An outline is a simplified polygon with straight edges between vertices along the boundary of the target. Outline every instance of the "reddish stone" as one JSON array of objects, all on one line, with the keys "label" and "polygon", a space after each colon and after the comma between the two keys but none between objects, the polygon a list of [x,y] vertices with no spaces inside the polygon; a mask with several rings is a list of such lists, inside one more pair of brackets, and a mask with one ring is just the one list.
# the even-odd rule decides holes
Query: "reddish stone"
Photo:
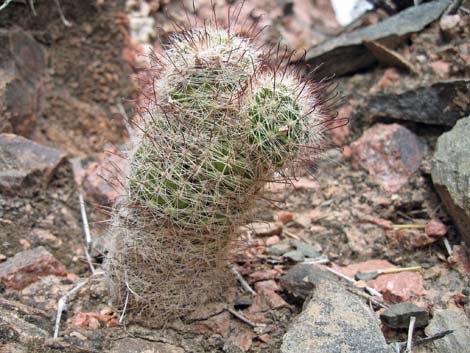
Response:
[{"label": "reddish stone", "polygon": [[398,82],[400,78],[398,71],[396,68],[390,68],[386,69],[382,77],[370,90],[371,93],[381,91],[388,87],[392,86]]},{"label": "reddish stone", "polygon": [[465,248],[459,245],[454,245],[452,255],[450,261],[451,261],[457,265],[457,269],[463,274],[466,274],[470,273],[470,260],[467,256],[466,253]]},{"label": "reddish stone", "polygon": [[[417,298],[425,294],[423,283],[423,279],[420,273],[416,272],[399,272],[401,273],[389,274],[383,274],[374,279],[368,281],[367,285],[379,291],[387,302],[395,303]],[[353,278],[356,272],[368,272],[391,268],[395,268],[392,264],[384,260],[372,260],[340,268],[336,267],[341,272]]]},{"label": "reddish stone", "polygon": [[365,214],[361,216],[361,221],[367,222],[375,224],[384,229],[391,229],[393,228],[393,224],[391,221],[384,219]]},{"label": "reddish stone", "polygon": [[274,245],[280,242],[280,240],[279,236],[275,235],[276,236],[272,236],[268,238],[267,238],[265,242],[266,246],[269,246]]},{"label": "reddish stone", "polygon": [[423,158],[423,154],[424,146],[416,136],[412,132],[398,124],[377,124],[364,132],[361,138],[351,144],[353,154],[352,159],[355,166],[359,165],[368,171],[371,176],[387,191],[393,193],[398,191],[403,185],[407,183],[410,176],[417,171]]},{"label": "reddish stone", "polygon": [[263,335],[258,336],[257,339],[262,342],[264,343],[268,343],[270,338],[271,337],[267,334],[263,334]]},{"label": "reddish stone", "polygon": [[315,209],[309,212],[309,217],[312,222],[314,222],[318,220],[324,216],[324,214],[321,209],[317,208],[319,209]]},{"label": "reddish stone", "polygon": [[285,300],[272,290],[268,289],[265,289],[259,292],[258,291],[258,296],[262,296],[263,297],[265,301],[271,309],[277,309],[285,307],[290,307],[288,303],[284,301]]},{"label": "reddish stone", "polygon": [[7,289],[21,290],[30,284],[38,280],[38,277],[50,275],[66,276],[67,273],[63,265],[43,247],[38,247],[31,250],[21,252],[10,258],[6,261],[0,264],[0,277]]},{"label": "reddish stone", "polygon": [[439,238],[444,237],[447,233],[447,228],[443,223],[436,219],[434,219],[429,222],[426,225],[425,229],[425,233],[429,236],[435,238]]},{"label": "reddish stone", "polygon": [[348,146],[344,146],[342,152],[343,157],[347,158],[347,159],[351,158],[352,154],[352,151],[350,147]]},{"label": "reddish stone", "polygon": [[227,342],[234,346],[238,347],[240,349],[244,352],[245,352],[249,351],[252,345],[252,340],[253,332],[249,329],[245,327],[239,327],[234,334],[232,331],[227,341]]},{"label": "reddish stone", "polygon": [[272,280],[280,278],[280,272],[274,269],[267,269],[269,270],[264,270],[256,271],[250,274],[249,273],[249,277],[253,283],[254,282],[269,280]]},{"label": "reddish stone", "polygon": [[2,262],[6,260],[8,258],[5,256],[6,255],[0,254],[0,262]]},{"label": "reddish stone", "polygon": [[430,66],[437,75],[441,77],[448,77],[450,73],[451,64],[449,62],[439,61],[435,61],[430,64]]},{"label": "reddish stone", "polygon": [[395,266],[389,262],[385,260],[370,260],[363,262],[354,264],[344,267],[333,266],[333,268],[338,270],[342,273],[352,278],[353,278],[357,272],[369,272],[379,270],[394,268]]},{"label": "reddish stone", "polygon": [[288,211],[281,211],[277,213],[277,220],[284,224],[285,224],[293,220],[294,218],[294,214]]},{"label": "reddish stone", "polygon": [[386,301],[390,303],[396,303],[404,301],[409,301],[412,299],[417,298],[425,294],[422,275],[418,272],[412,272],[403,272],[392,274],[387,274],[381,275],[374,279],[367,282],[368,286],[372,287],[381,293]]},{"label": "reddish stone", "polygon": [[85,176],[83,182],[84,189],[88,196],[90,196],[98,203],[104,205],[111,205],[117,197],[125,194],[122,181],[119,180],[119,176],[123,175],[123,171],[126,163],[125,159],[118,155],[115,150],[109,150],[99,157],[97,161],[88,165],[85,171]]},{"label": "reddish stone", "polygon": [[268,290],[275,291],[275,292],[282,291],[282,288],[276,281],[272,280],[269,280],[265,281],[255,282],[255,291],[259,292],[264,290]]},{"label": "reddish stone", "polygon": [[78,312],[72,319],[72,323],[71,321],[72,326],[79,327],[87,327],[89,323],[89,316],[86,314],[88,313]]},{"label": "reddish stone", "polygon": [[226,311],[221,313],[206,320],[195,323],[193,326],[194,331],[201,334],[209,334],[207,335],[217,334],[226,337],[230,331],[230,322],[231,314]]}]

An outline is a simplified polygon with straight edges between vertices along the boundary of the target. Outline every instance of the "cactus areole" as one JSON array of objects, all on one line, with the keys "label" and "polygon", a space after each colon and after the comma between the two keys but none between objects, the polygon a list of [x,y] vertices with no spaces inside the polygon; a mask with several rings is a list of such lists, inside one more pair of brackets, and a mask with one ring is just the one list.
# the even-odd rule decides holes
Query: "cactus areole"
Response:
[{"label": "cactus areole", "polygon": [[[132,146],[127,154],[128,168],[126,177],[127,197],[115,206],[112,229],[115,244],[108,259],[111,280],[119,301],[128,303],[126,310],[136,318],[149,321],[158,326],[170,319],[187,313],[190,309],[215,297],[214,288],[224,288],[219,284],[225,281],[228,247],[237,227],[244,222],[255,201],[261,197],[263,186],[271,180],[288,181],[302,163],[318,156],[324,146],[324,132],[333,120],[322,102],[327,86],[302,79],[296,69],[281,60],[278,48],[263,53],[249,38],[242,37],[228,29],[207,25],[201,28],[174,35],[163,54],[151,56],[152,66],[148,73],[149,93],[141,110],[141,118],[131,137]],[[276,56],[277,62],[271,65],[268,61],[269,56]]]}]

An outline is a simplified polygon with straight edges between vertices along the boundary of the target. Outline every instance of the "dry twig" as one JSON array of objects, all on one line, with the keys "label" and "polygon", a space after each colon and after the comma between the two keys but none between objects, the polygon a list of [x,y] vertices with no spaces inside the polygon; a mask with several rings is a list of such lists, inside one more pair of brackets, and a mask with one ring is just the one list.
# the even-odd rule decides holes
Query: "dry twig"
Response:
[{"label": "dry twig", "polygon": [[232,264],[229,264],[229,267],[231,271],[237,278],[243,288],[247,291],[254,296],[258,295],[244,279],[242,275],[238,272]]},{"label": "dry twig", "polygon": [[227,308],[228,311],[234,316],[240,320],[244,322],[254,328],[257,327],[265,327],[266,325],[264,324],[254,323],[248,319],[246,318],[235,310],[230,308]]}]

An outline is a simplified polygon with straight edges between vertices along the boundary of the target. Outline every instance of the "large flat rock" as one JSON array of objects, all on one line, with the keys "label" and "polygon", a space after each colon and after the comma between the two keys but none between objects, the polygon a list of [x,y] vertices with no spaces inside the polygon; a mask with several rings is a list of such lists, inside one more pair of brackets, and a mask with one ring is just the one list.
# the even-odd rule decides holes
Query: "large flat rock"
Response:
[{"label": "large flat rock", "polygon": [[9,194],[24,194],[29,186],[44,187],[51,179],[55,171],[58,167],[65,159],[66,155],[62,152],[58,150],[38,144],[35,142],[13,134],[0,134],[0,193]]},{"label": "large flat rock", "polygon": [[306,57],[307,63],[313,66],[323,65],[317,71],[319,76],[334,74],[339,76],[355,72],[368,67],[376,62],[374,55],[364,46],[363,41],[376,41],[389,48],[395,48],[412,34],[422,30],[431,23],[439,18],[448,5],[448,0],[440,0],[409,8],[377,24],[373,25],[348,33],[327,41],[317,46],[310,50]]},{"label": "large flat rock", "polygon": [[420,87],[397,94],[378,94],[370,97],[366,106],[366,110],[372,119],[381,118],[388,118],[435,125],[453,126],[457,120],[470,114],[470,79],[459,79],[456,80],[437,82],[431,85]]},{"label": "large flat rock", "polygon": [[453,330],[452,333],[440,339],[433,341],[432,345],[433,345],[437,352],[444,353],[461,353],[469,351],[470,323],[470,319],[465,314],[464,310],[454,309],[449,309],[445,310],[437,310],[434,312],[434,316],[430,324],[425,330],[426,335],[430,336],[447,330]]},{"label": "large flat rock", "polygon": [[470,222],[470,116],[458,121],[452,130],[440,136],[438,140],[435,153],[432,162],[432,176],[433,182],[447,210],[454,221],[459,231],[469,247],[470,245],[470,230],[469,226]]},{"label": "large flat rock", "polygon": [[[384,337],[380,329],[378,321],[367,306],[357,297],[347,291],[337,279],[318,269],[310,271],[309,281],[315,280],[314,288],[311,298],[305,303],[303,311],[292,323],[284,337],[281,349],[281,353],[335,353],[339,352],[346,353],[382,353],[391,352],[386,344]],[[312,271],[317,272],[313,276]]]}]

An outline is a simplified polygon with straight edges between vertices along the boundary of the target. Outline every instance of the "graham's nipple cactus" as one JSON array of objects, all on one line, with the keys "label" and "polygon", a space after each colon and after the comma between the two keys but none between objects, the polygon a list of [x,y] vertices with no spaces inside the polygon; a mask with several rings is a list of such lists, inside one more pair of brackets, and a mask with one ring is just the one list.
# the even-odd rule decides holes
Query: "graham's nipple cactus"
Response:
[{"label": "graham's nipple cactus", "polygon": [[267,62],[267,54],[257,49],[250,39],[239,36],[226,29],[208,25],[174,36],[163,54],[154,57],[148,75],[152,91],[143,108],[142,120],[132,136],[132,147],[128,154],[128,168],[126,178],[127,198],[116,204],[112,227],[114,245],[108,260],[111,281],[120,302],[127,303],[126,311],[139,319],[158,326],[171,319],[185,314],[196,306],[214,298],[223,290],[227,274],[225,268],[229,246],[237,227],[243,223],[255,200],[262,195],[263,186],[274,178],[275,173],[285,179],[301,161],[315,157],[323,144],[323,132],[328,115],[320,101],[321,85],[308,83],[287,66],[270,66]]}]

